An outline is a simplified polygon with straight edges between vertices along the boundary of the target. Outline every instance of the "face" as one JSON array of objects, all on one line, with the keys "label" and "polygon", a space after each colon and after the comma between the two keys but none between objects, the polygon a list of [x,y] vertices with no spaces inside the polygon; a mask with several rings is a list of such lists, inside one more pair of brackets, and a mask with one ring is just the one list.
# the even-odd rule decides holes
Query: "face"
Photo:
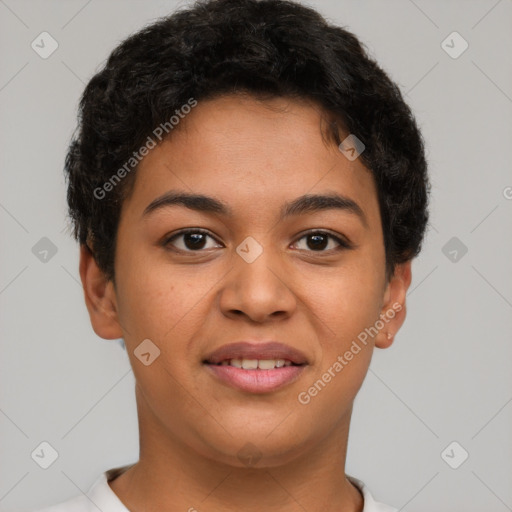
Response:
[{"label": "face", "polygon": [[[405,318],[405,293],[410,281],[410,263],[399,267],[394,277],[386,282],[384,247],[377,193],[371,174],[358,159],[352,161],[322,138],[320,108],[282,98],[262,102],[246,97],[227,96],[199,103],[165,142],[150,151],[139,165],[132,193],[122,206],[115,258],[116,282],[100,285],[100,273],[83,251],[81,271],[94,330],[104,338],[124,337],[136,380],[139,421],[150,428],[163,445],[181,444],[206,457],[241,467],[240,452],[249,442],[262,458],[262,464],[277,465],[318,446],[331,432],[348,427],[352,404],[366,374],[374,346],[388,347],[387,332],[396,333]],[[278,342],[301,352],[301,365],[267,370],[234,368],[236,360],[217,366],[205,362],[215,350],[239,340],[253,343]],[[176,194],[207,196],[211,201],[176,200]],[[137,356],[142,340],[152,340],[143,344],[147,366]],[[305,202],[304,195],[331,198],[312,200]],[[253,374],[262,371],[266,375],[259,380]],[[247,380],[241,373],[253,372]]]}]

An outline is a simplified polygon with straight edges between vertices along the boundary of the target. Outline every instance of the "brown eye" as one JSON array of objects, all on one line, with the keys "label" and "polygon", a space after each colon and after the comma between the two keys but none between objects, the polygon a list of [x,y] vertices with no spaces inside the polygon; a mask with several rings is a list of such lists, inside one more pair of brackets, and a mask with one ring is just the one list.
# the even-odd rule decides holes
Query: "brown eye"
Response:
[{"label": "brown eye", "polygon": [[[207,240],[210,239],[215,240],[208,232],[198,229],[188,229],[175,234],[165,240],[163,245],[167,247],[171,246],[179,251],[186,252],[199,252],[204,249],[213,248],[211,247],[207,247]],[[175,243],[175,241],[179,241],[179,243]]]},{"label": "brown eye", "polygon": [[307,239],[306,247],[300,250],[307,250],[315,252],[330,252],[331,250],[350,249],[351,245],[344,240],[330,233],[322,231],[315,231],[303,235],[299,240]]}]

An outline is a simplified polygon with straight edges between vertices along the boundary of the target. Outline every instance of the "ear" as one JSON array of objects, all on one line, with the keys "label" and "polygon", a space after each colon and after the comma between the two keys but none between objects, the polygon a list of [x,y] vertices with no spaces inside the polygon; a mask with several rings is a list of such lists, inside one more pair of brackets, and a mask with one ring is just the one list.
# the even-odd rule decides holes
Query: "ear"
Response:
[{"label": "ear", "polygon": [[394,337],[404,322],[406,317],[406,294],[411,282],[412,276],[411,271],[412,259],[402,264],[397,265],[393,275],[386,286],[380,317],[384,326],[375,337],[375,346],[379,348],[387,348],[393,343]]},{"label": "ear", "polygon": [[80,275],[84,292],[84,296],[93,329],[96,334],[102,338],[107,339],[117,339],[123,337],[123,333],[118,320],[117,307],[115,291],[113,282],[107,279],[104,273],[98,266],[90,249],[83,243],[80,248],[80,262],[79,267]]}]

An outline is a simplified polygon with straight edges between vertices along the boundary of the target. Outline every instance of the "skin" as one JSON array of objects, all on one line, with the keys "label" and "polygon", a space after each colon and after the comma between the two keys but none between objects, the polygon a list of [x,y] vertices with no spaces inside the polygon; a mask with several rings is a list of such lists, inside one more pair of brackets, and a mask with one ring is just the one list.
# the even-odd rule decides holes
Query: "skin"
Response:
[{"label": "skin", "polygon": [[[363,511],[363,498],[346,477],[344,468],[353,401],[367,373],[374,347],[388,348],[406,317],[405,296],[411,281],[411,261],[398,266],[393,277],[386,282],[383,235],[375,185],[372,176],[359,159],[351,162],[335,146],[321,137],[322,111],[312,103],[280,98],[262,101],[237,94],[199,103],[165,142],[151,151],[140,163],[131,195],[123,202],[116,249],[115,283],[106,279],[86,247],[81,248],[80,273],[93,330],[104,339],[124,338],[135,377],[140,437],[140,461],[109,484],[131,512],[156,510],[209,511],[227,510],[296,512]],[[222,345],[240,340],[277,340],[303,350],[309,363],[298,380],[271,394],[246,393],[217,381],[201,363],[208,354]],[[306,406],[298,402],[298,394],[308,390],[367,327],[371,326],[397,302],[403,307]],[[366,226],[356,214],[336,209],[305,213],[278,222],[279,209],[302,194],[341,193],[357,202],[366,216]],[[171,190],[210,195],[230,205],[233,216],[194,211],[178,204],[143,215],[144,210],[154,199]],[[184,228],[200,228],[210,233],[198,251],[181,236],[168,246],[164,239]],[[342,249],[333,238],[319,249],[303,231],[322,230],[351,241],[353,249]],[[150,339],[162,351],[150,366],[142,365],[133,352],[144,339]],[[235,250],[250,235],[264,250],[254,262],[248,264]],[[249,442],[261,457],[254,467],[247,466],[236,454]]]}]

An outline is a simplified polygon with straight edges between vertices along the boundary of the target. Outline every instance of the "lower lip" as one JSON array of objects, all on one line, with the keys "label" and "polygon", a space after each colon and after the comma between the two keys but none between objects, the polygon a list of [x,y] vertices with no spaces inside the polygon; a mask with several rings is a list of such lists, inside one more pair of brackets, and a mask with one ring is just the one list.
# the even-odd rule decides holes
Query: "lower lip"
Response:
[{"label": "lower lip", "polygon": [[227,365],[222,365],[206,364],[207,367],[222,381],[236,388],[253,393],[268,393],[276,390],[296,380],[304,370],[305,366],[289,366],[266,370],[259,369],[247,370]]}]

